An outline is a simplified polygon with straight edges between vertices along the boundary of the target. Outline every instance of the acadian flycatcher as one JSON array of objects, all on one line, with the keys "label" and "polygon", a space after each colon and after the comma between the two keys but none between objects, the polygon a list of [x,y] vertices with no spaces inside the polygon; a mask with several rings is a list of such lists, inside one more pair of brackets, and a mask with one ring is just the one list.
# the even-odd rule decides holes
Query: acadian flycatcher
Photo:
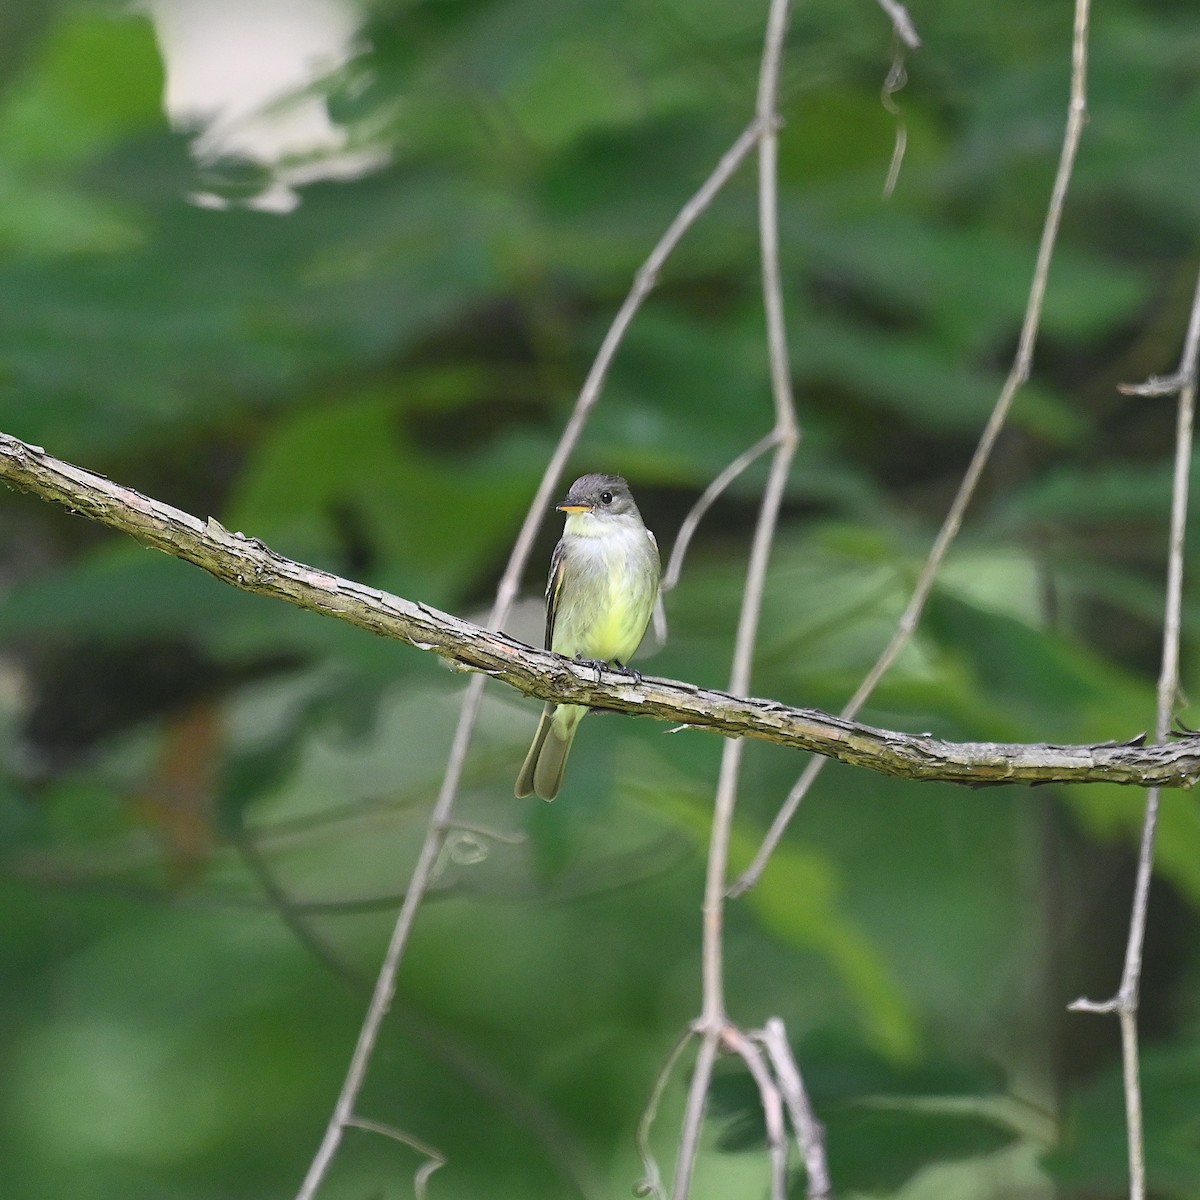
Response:
[{"label": "acadian flycatcher", "polygon": [[[624,668],[641,642],[657,598],[661,568],[656,539],[645,526],[625,479],[615,475],[590,473],[576,480],[557,509],[566,514],[564,534],[554,550],[546,593],[546,648],[568,657]],[[586,706],[547,703],[514,789],[519,799],[534,792],[546,801],[554,800],[562,785],[567,757]]]}]

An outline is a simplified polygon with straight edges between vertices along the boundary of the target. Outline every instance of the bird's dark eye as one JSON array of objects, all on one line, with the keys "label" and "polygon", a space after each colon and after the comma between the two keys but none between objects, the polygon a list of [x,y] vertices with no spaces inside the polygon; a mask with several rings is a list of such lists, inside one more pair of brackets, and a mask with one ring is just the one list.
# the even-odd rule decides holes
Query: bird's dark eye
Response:
[{"label": "bird's dark eye", "polygon": [[612,503],[613,497],[612,493],[608,491],[601,492],[600,499],[603,504],[608,505]]}]

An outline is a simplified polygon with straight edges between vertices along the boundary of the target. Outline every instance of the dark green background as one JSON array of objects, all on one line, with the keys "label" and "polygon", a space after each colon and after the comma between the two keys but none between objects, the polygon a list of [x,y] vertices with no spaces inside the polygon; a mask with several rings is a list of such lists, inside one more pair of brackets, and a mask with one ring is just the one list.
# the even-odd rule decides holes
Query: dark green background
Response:
[{"label": "dark green background", "polygon": [[[0,7],[0,429],[303,559],[462,614],[480,613],[601,335],[648,249],[752,114],[765,5],[735,0],[380,0],[364,13],[363,55],[325,85],[334,118],[389,149],[392,165],[359,181],[313,185],[290,216],[189,206],[196,189],[249,195],[262,173],[242,162],[199,168],[161,113],[162,69],[149,23],[105,5],[30,0]],[[302,1176],[332,1104],[443,765],[463,683],[428,655],[222,587],[200,572],[29,499],[0,497],[0,1194],[19,1200],[211,1200],[290,1195]],[[874,3],[798,4],[783,70],[780,204],[790,353],[804,432],[771,571],[753,690],[792,703],[839,709],[889,636],[1012,356],[1065,119],[1072,14],[1068,3],[912,4],[925,44],[899,97],[909,147],[894,197],[880,199],[896,128],[878,95],[892,58],[891,30]],[[1141,794],[1109,788],[985,790],[907,784],[830,765],[757,890],[729,909],[730,1011],[743,1024],[785,1018],[823,1120],[840,1194],[967,1200],[1122,1196],[1126,1166],[1114,1021],[1065,1013],[1072,998],[1113,992],[1123,951]],[[1195,276],[1200,192],[1200,14],[1192,4],[1104,0],[1094,13],[1090,117],[1055,259],[1035,368],[916,637],[864,715],[876,724],[961,738],[1066,741],[1129,738],[1153,724],[1173,421],[1171,401],[1121,397],[1114,385],[1175,367]],[[614,717],[588,720],[564,795],[552,808],[510,795],[537,705],[493,688],[464,778],[462,818],[521,840],[458,840],[421,915],[360,1108],[443,1149],[432,1197],[624,1196],[640,1176],[633,1131],[659,1065],[698,1005],[699,904],[719,739]],[[630,332],[572,468],[626,473],[665,549],[698,491],[772,422],[758,275],[754,170],[744,170],[687,239]],[[1200,832],[1191,795],[1166,795],[1142,994],[1148,1155],[1155,1197],[1200,1195],[1200,1045],[1197,1004]],[[746,475],[709,517],[669,608],[673,636],[644,670],[723,685],[762,467]],[[767,1194],[756,1098],[733,1069],[720,1075],[697,1200]],[[406,1197],[417,1155],[352,1130],[323,1196]],[[734,838],[745,863],[803,763],[781,748],[749,745]],[[268,900],[254,848],[329,959],[299,939]],[[684,1072],[666,1095],[655,1146],[671,1164]],[[548,520],[526,583],[536,597],[555,533]],[[1189,580],[1184,616],[1186,690],[1198,596]]]}]

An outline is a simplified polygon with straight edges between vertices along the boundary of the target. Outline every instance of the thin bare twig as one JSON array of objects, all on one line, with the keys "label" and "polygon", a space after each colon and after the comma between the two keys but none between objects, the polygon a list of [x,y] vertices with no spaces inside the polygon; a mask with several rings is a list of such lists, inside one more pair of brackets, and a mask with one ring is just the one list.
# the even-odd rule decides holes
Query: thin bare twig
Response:
[{"label": "thin bare twig", "polygon": [[297,1195],[297,1200],[310,1200],[316,1193],[340,1144],[344,1130],[354,1119],[354,1106],[364,1081],[381,1026],[394,997],[396,976],[417,911],[433,878],[448,828],[475,716],[478,710],[483,677],[478,677],[469,685],[452,746],[450,761],[399,915],[393,929],[367,1012],[362,1025],[344,1082],[318,1150]]},{"label": "thin bare twig", "polygon": [[[639,307],[656,284],[659,272],[688,229],[694,224],[755,145],[759,132],[757,120],[737,139],[694,195],[687,201],[640,268],[601,345],[553,454],[548,462],[499,583],[489,625],[498,629],[510,613],[532,545],[560,478],[597,401],[611,363]],[[315,1157],[297,1195],[297,1200],[312,1200],[336,1152],[364,1080],[382,1021],[394,993],[395,979],[418,909],[431,882],[452,817],[460,780],[481,705],[486,676],[474,677],[465,692],[442,785],[430,817],[427,832],[388,946],[343,1086]]]},{"label": "thin bare twig", "polygon": [[882,192],[883,199],[890,199],[897,183],[907,146],[907,125],[893,96],[906,85],[907,79],[903,51],[898,41],[893,60],[881,91],[881,101],[886,111],[896,119],[896,125],[893,151]]},{"label": "thin bare twig", "polygon": [[731,1026],[725,1030],[724,1040],[731,1050],[741,1057],[757,1086],[763,1107],[764,1124],[771,1163],[771,1200],[786,1200],[787,1187],[788,1145],[781,1091],[758,1045],[739,1029]]},{"label": "thin bare twig", "polygon": [[351,1116],[345,1124],[397,1141],[423,1155],[428,1161],[417,1170],[414,1176],[414,1192],[417,1200],[426,1200],[428,1180],[432,1174],[446,1164],[447,1160],[443,1154],[418,1138],[380,1122]]},{"label": "thin bare twig", "polygon": [[878,0],[879,5],[891,21],[896,35],[900,40],[912,50],[918,50],[921,46],[921,41],[909,14],[904,6],[895,0]]},{"label": "thin bare twig", "polygon": [[1121,394],[1145,397],[1156,397],[1172,395],[1177,395],[1186,381],[1177,374],[1165,377],[1152,376],[1140,384],[1119,384],[1117,389]]},{"label": "thin bare twig", "polygon": [[[1200,281],[1198,277],[1180,368],[1173,378],[1178,382],[1178,405],[1161,665],[1156,694],[1156,736],[1161,743],[1169,736],[1179,691],[1179,663],[1184,559],[1200,337]],[[1099,1003],[1080,998],[1069,1007],[1076,1012],[1116,1012],[1120,1021],[1130,1180],[1130,1200],[1144,1200],[1146,1193],[1146,1170],[1137,1024],[1144,942],[1160,799],[1159,788],[1153,788],[1147,796],[1124,965],[1119,990],[1113,999]]]},{"label": "thin bare twig", "polygon": [[451,830],[471,834],[483,841],[515,846],[525,844],[528,839],[524,832],[508,832],[455,818],[448,823]]},{"label": "thin bare twig", "polygon": [[690,1025],[677,1039],[658,1074],[639,1123],[636,1134],[636,1145],[645,1173],[645,1177],[634,1186],[634,1194],[640,1197],[652,1197],[656,1200],[664,1200],[665,1196],[661,1173],[650,1142],[651,1130],[668,1083],[681,1056],[696,1033]]},{"label": "thin bare twig", "polygon": [[682,572],[684,560],[692,539],[704,517],[715,502],[736,479],[764,454],[775,446],[779,436],[777,429],[773,429],[739,455],[715,477],[694,504],[682,523],[678,532],[661,586],[662,592],[668,592],[677,585]]},{"label": "thin bare twig", "polygon": [[[766,572],[790,467],[800,437],[792,392],[779,257],[777,174],[779,77],[790,7],[788,0],[772,0],[768,14],[756,105],[757,121],[761,130],[759,148],[759,225],[762,281],[772,393],[775,410],[775,448],[749,556],[730,675],[730,691],[736,695],[748,692]],[[718,777],[702,907],[702,1008],[697,1026],[702,1042],[686,1105],[672,1191],[673,1200],[686,1200],[694,1171],[718,1043],[727,1024],[723,974],[723,921],[729,850],[744,741],[738,739],[724,745]]]},{"label": "thin bare twig", "polygon": [[807,1193],[809,1200],[830,1200],[832,1189],[825,1150],[824,1129],[815,1116],[781,1018],[771,1017],[758,1036],[766,1051],[783,1096],[807,1173]]},{"label": "thin bare twig", "polygon": [[668,636],[668,625],[662,597],[677,585],[682,572],[683,563],[692,538],[711,506],[734,480],[775,444],[777,433],[773,430],[739,455],[711,482],[686,515],[677,534],[667,568],[663,576],[653,615],[655,636],[659,644],[665,643]]},{"label": "thin bare twig", "polygon": [[673,1200],[686,1200],[690,1190],[691,1180],[698,1154],[701,1133],[718,1045],[718,1036],[703,1036],[693,1070],[681,1132],[671,1195]]},{"label": "thin bare twig", "polygon": [[[913,636],[944,559],[957,535],[1018,391],[1029,377],[1051,264],[1074,164],[1086,119],[1087,56],[1090,0],[1075,0],[1070,95],[1064,138],[1043,228],[1016,354],[1008,375],[957,492],[891,640],[841,713],[853,719]],[[808,765],[781,808],[754,858],[730,891],[732,895],[741,895],[756,883],[796,811],[825,763],[819,758]]]}]

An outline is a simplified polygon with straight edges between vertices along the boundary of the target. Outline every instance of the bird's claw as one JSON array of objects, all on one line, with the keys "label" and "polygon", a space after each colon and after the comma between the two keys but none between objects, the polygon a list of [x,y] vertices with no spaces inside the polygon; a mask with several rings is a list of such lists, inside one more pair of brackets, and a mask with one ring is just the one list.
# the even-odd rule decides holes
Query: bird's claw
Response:
[{"label": "bird's claw", "polygon": [[576,655],[574,660],[581,665],[589,667],[596,671],[596,682],[599,683],[605,670],[612,670],[628,677],[632,682],[640,684],[644,680],[641,672],[616,660],[608,661],[583,657],[582,655]]},{"label": "bird's claw", "polygon": [[590,667],[596,672],[596,682],[599,683],[605,670],[609,664],[602,660],[587,658],[576,654],[575,660],[582,665]]}]

